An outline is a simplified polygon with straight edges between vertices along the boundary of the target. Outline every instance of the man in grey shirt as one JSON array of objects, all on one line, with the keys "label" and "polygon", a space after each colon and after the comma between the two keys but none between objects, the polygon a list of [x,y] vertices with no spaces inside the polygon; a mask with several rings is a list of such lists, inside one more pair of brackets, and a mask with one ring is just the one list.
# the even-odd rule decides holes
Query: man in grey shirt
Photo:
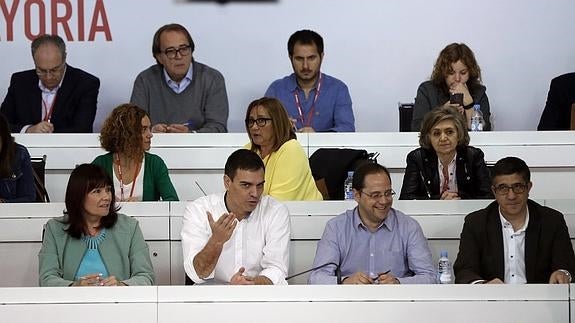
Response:
[{"label": "man in grey shirt", "polygon": [[227,123],[229,108],[224,78],[220,72],[193,59],[194,43],[188,31],[180,24],[169,24],[161,27],[154,35],[152,50],[157,63],[140,73],[135,80],[130,101],[148,112],[153,125],[152,132],[173,133],[198,132],[227,132]]}]

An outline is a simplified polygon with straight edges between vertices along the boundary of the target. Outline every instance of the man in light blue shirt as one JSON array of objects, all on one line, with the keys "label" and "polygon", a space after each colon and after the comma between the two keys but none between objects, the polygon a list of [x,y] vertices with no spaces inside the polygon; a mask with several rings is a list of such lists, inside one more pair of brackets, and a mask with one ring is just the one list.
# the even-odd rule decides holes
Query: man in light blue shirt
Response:
[{"label": "man in light blue shirt", "polygon": [[321,65],[324,54],[323,38],[312,30],[300,30],[291,35],[288,41],[288,52],[294,73],[281,79],[274,81],[266,91],[265,96],[276,98],[281,101],[291,118],[295,128],[301,132],[354,132],[355,129],[351,98],[347,86],[340,80],[320,72]]},{"label": "man in light blue shirt", "polygon": [[[388,171],[385,167],[375,163],[365,163],[354,172],[353,183],[354,197],[358,204],[354,209],[347,211],[328,221],[321,240],[319,241],[313,266],[317,267],[329,263],[340,264],[342,284],[432,284],[437,282],[437,273],[427,241],[420,226],[415,220],[401,212],[392,208],[394,192],[391,187],[391,179]],[[309,284],[333,284],[337,283],[336,266],[332,264],[313,271],[309,279]]]}]

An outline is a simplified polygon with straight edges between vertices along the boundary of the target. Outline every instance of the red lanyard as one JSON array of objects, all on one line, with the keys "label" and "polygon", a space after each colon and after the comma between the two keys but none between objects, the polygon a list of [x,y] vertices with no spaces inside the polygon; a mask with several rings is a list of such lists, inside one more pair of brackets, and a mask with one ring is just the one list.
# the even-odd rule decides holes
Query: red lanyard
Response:
[{"label": "red lanyard", "polygon": [[42,100],[42,101],[44,113],[44,117],[43,121],[45,121],[50,122],[54,107],[56,99],[56,95],[58,94],[54,94],[54,98],[52,100],[49,110],[46,102],[43,97]]},{"label": "red lanyard", "polygon": [[299,90],[294,91],[294,95],[296,106],[298,111],[299,117],[304,127],[310,127],[311,125],[315,109],[315,105],[320,93],[321,86],[322,82],[322,76],[321,72],[319,73],[318,82],[314,98],[312,105],[308,113],[307,114],[306,118],[304,118],[302,106],[301,106],[298,95]]},{"label": "red lanyard", "polygon": [[[125,201],[124,194],[124,186],[120,160],[119,155],[120,154],[116,154],[117,161],[118,165],[118,173],[120,182],[121,200],[121,201]],[[134,189],[136,185],[136,180],[139,173],[140,163],[138,163],[134,172],[134,176],[131,189],[129,199],[133,196]]]}]

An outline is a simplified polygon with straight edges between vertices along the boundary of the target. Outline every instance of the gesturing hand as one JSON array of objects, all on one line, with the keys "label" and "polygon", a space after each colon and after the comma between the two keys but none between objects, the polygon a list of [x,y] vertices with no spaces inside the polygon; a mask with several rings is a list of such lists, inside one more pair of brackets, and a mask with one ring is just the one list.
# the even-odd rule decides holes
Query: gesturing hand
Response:
[{"label": "gesturing hand", "polygon": [[240,267],[240,269],[231,277],[230,282],[231,285],[253,285],[256,283],[253,281],[253,277],[248,276],[244,276],[243,273],[245,272],[245,268],[244,267]]},{"label": "gesturing hand", "polygon": [[236,226],[237,222],[236,217],[234,213],[224,214],[215,222],[210,212],[206,212],[208,217],[208,221],[212,232],[212,238],[215,243],[223,244],[229,240]]}]

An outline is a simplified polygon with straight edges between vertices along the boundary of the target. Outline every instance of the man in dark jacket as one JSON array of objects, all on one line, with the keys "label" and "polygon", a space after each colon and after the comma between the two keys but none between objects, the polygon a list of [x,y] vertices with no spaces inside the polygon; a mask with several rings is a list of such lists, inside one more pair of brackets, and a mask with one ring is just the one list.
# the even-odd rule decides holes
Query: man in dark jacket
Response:
[{"label": "man in dark jacket", "polygon": [[564,216],[559,212],[528,199],[532,186],[529,169],[523,160],[515,157],[507,157],[498,161],[493,168],[492,187],[496,200],[484,209],[471,213],[466,217],[460,240],[459,252],[454,265],[455,283],[571,283],[571,273],[575,273],[575,258]]},{"label": "man in dark jacket", "polygon": [[537,130],[570,130],[571,116],[571,107],[575,102],[575,73],[568,73],[554,78],[551,82],[546,104],[539,123]]},{"label": "man in dark jacket", "polygon": [[32,42],[31,46],[35,69],[19,72],[12,75],[9,88],[0,109],[8,120],[12,132],[31,133],[91,133],[97,109],[97,99],[100,83],[99,79],[90,74],[66,64],[66,47],[64,41],[58,35],[41,35]]}]

